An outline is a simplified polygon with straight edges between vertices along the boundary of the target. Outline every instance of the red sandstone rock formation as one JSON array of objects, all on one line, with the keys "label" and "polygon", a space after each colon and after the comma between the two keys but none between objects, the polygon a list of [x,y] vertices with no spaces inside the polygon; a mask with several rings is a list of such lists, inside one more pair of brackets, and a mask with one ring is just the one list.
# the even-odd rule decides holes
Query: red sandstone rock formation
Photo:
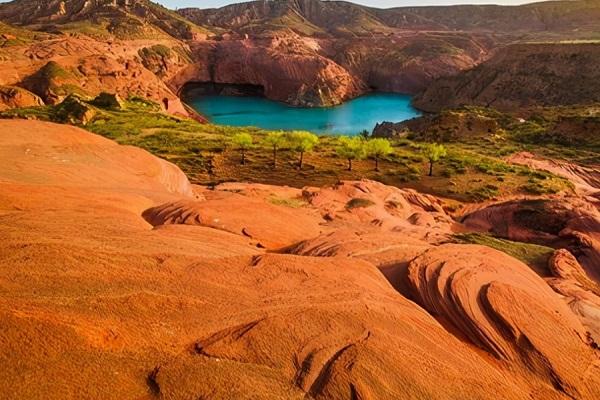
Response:
[{"label": "red sandstone rock formation", "polygon": [[295,35],[251,40],[206,41],[193,43],[191,49],[195,62],[169,81],[173,87],[178,88],[189,82],[208,82],[232,84],[255,85],[263,88],[265,97],[299,106],[326,106],[335,105],[364,93],[366,89],[365,84],[333,61],[321,55]]},{"label": "red sandstone rock formation", "polygon": [[0,111],[8,109],[23,107],[32,107],[45,105],[41,98],[30,92],[22,88],[11,86],[0,86]]},{"label": "red sandstone rock formation", "polygon": [[[250,398],[381,399],[410,398],[597,399],[600,386],[595,317],[598,309],[575,261],[562,252],[553,257],[551,286],[517,260],[489,248],[469,245],[438,245],[454,226],[435,198],[370,182],[346,182],[330,188],[298,190],[260,185],[229,184],[210,190],[192,187],[178,168],[135,148],[123,146],[72,127],[33,121],[0,121],[0,325],[0,391],[12,398],[145,398],[153,395],[174,398]],[[256,245],[262,240],[275,247],[296,241],[303,243],[277,255]],[[286,208],[272,198],[305,199],[306,205]],[[371,201],[358,208],[345,206],[358,195]],[[439,235],[422,235],[428,230],[439,230]]]}]

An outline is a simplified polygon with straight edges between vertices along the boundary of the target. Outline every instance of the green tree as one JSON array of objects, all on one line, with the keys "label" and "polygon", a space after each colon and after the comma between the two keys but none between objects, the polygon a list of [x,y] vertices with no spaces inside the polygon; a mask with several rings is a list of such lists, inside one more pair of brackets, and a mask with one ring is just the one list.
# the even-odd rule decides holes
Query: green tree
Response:
[{"label": "green tree", "polygon": [[286,141],[286,137],[282,131],[278,131],[274,132],[269,132],[265,138],[264,143],[268,146],[272,148],[273,154],[273,158],[272,162],[273,166],[273,170],[277,168],[277,157],[279,149],[283,146]]},{"label": "green tree", "polygon": [[341,136],[338,140],[336,151],[339,156],[345,158],[348,162],[348,171],[352,171],[352,160],[358,160],[364,158],[365,154],[365,144],[364,140],[360,137],[353,137]]},{"label": "green tree", "polygon": [[319,139],[316,135],[306,131],[293,131],[288,134],[288,141],[292,150],[299,152],[300,156],[299,157],[298,168],[302,169],[304,157],[304,154],[313,150],[314,146],[318,143]]},{"label": "green tree", "polygon": [[375,138],[377,139],[372,139],[366,142],[365,147],[367,157],[374,159],[375,163],[375,171],[379,171],[379,159],[393,152],[393,149],[388,139],[381,138]]},{"label": "green tree", "polygon": [[232,142],[236,148],[240,150],[241,156],[241,165],[245,165],[246,161],[246,151],[252,147],[253,143],[253,139],[251,135],[247,133],[237,133],[232,138]]},{"label": "green tree", "polygon": [[439,160],[447,155],[447,151],[444,145],[435,143],[431,143],[423,146],[423,153],[429,162],[429,176],[433,176],[433,169],[434,163],[438,162]]}]

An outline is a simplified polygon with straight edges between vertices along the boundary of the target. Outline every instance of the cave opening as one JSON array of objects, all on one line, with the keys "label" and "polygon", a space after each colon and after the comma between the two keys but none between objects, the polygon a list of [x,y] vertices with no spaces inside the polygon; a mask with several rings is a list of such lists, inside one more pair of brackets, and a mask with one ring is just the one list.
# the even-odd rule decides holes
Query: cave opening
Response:
[{"label": "cave opening", "polygon": [[232,96],[247,97],[249,96],[264,97],[265,91],[263,85],[243,84],[222,83],[212,82],[187,82],[182,88],[180,92],[182,99],[192,99],[201,96],[213,95]]}]

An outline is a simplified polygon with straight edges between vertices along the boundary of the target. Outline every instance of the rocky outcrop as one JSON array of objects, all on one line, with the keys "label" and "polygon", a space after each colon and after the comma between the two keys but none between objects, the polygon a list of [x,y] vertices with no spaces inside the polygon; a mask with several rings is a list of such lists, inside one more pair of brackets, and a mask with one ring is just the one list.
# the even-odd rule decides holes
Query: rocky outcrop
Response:
[{"label": "rocky outcrop", "polygon": [[[573,398],[594,397],[600,394],[598,384],[580,385],[580,378],[594,361],[595,355],[583,326],[566,305],[529,267],[495,250],[480,246],[446,245],[429,250],[409,264],[409,279],[417,302],[439,319],[441,323],[451,325],[460,335],[503,361],[509,361],[546,379],[548,385]],[[536,315],[536,323],[531,323],[530,315]],[[565,351],[570,357],[564,357]]]},{"label": "rocky outcrop", "polygon": [[425,111],[436,112],[449,108],[456,108],[466,105],[476,105],[495,108],[501,110],[514,110],[521,107],[583,104],[600,102],[600,73],[595,66],[600,62],[600,45],[596,44],[524,44],[512,45],[502,49],[492,58],[473,69],[448,78],[441,78],[428,87],[424,92],[415,98],[414,105]]},{"label": "rocky outcrop", "polygon": [[169,81],[173,87],[180,88],[189,82],[210,82],[220,84],[242,84],[262,87],[265,97],[299,106],[328,106],[337,104],[357,96],[366,90],[364,83],[350,74],[347,70],[329,59],[322,56],[296,35],[250,40],[205,41],[193,43],[191,49],[195,62]]},{"label": "rocky outcrop", "polygon": [[45,104],[40,97],[22,88],[14,86],[0,86],[0,111],[14,108],[43,106]]},{"label": "rocky outcrop", "polygon": [[449,142],[462,139],[480,139],[488,138],[500,133],[501,127],[497,119],[475,110],[463,109],[446,111],[433,115],[427,115],[402,122],[397,123],[385,122],[376,125],[372,133],[373,137],[393,137],[410,135],[415,138],[426,141]]},{"label": "rocky outcrop", "polygon": [[85,125],[91,121],[96,115],[96,110],[84,101],[78,96],[74,94],[69,94],[56,108],[57,120],[65,123],[74,124],[72,125],[80,124]]},{"label": "rocky outcrop", "polygon": [[371,90],[415,94],[425,89],[431,82],[440,77],[451,76],[476,66],[488,57],[491,50],[498,40],[489,35],[476,33],[470,34],[447,32],[430,33],[426,32],[399,32],[387,35],[376,35],[372,37],[326,39],[319,41],[323,53],[363,80]]},{"label": "rocky outcrop", "polygon": [[[88,97],[94,97],[104,92],[116,94],[125,99],[133,95],[153,100],[171,114],[189,115],[178,97],[161,78],[143,65],[138,53],[148,46],[134,42],[104,42],[82,37],[61,37],[36,42],[11,49],[12,58],[0,61],[0,83],[10,85],[23,87],[39,96],[48,104],[58,104],[72,93]],[[170,58],[168,66],[163,77],[167,77],[187,65],[183,57]]]},{"label": "rocky outcrop", "polygon": [[585,270],[589,277],[596,282],[600,282],[600,217],[600,213],[594,202],[578,197],[567,197],[550,199],[517,200],[492,204],[470,213],[463,218],[463,223],[469,228],[492,233],[497,236],[517,241],[542,244],[556,248],[565,248],[571,251]]}]

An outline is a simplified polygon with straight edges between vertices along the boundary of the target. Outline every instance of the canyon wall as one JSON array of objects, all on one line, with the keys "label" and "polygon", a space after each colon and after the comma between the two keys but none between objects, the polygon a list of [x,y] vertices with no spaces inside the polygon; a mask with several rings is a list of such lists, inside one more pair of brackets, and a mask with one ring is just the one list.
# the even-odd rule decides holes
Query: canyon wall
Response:
[{"label": "canyon wall", "polygon": [[531,106],[549,106],[582,104],[600,102],[600,70],[597,66],[600,62],[600,44],[590,43],[577,44],[573,43],[563,44],[542,43],[512,45],[502,49],[490,60],[472,69],[454,76],[439,79],[433,83],[421,94],[414,99],[415,106],[425,111],[436,112],[446,108],[455,108],[465,105],[477,105],[509,111]]}]

